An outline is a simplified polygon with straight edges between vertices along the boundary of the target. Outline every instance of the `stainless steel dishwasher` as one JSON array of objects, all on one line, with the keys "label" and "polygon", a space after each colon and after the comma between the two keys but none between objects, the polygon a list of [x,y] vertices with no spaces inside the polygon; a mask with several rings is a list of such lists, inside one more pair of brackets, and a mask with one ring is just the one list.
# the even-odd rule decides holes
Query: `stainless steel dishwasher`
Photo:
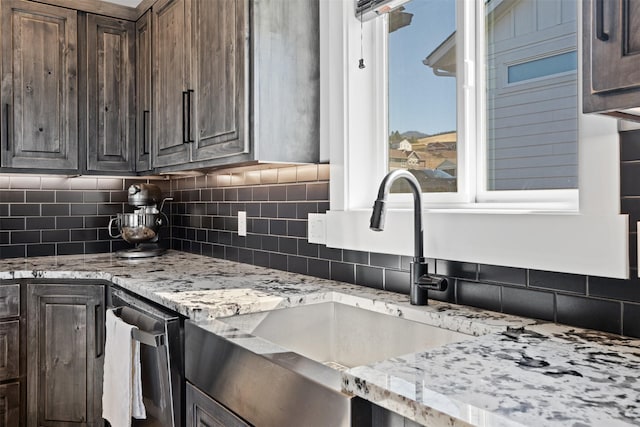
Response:
[{"label": "stainless steel dishwasher", "polygon": [[184,319],[176,313],[158,306],[122,289],[110,286],[107,298],[107,304],[124,322],[137,326],[139,330],[134,333],[133,338],[141,342],[140,351],[143,399],[147,415],[146,420],[133,420],[132,425],[138,427],[180,427],[184,425],[184,356],[183,329]]}]

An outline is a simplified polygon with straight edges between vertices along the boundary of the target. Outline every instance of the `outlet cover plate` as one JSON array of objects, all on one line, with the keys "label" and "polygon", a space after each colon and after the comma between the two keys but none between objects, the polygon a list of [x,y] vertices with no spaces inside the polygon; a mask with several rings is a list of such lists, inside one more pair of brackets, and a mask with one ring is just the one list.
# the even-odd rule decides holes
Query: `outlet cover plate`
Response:
[{"label": "outlet cover plate", "polygon": [[246,222],[247,220],[246,211],[238,211],[238,235],[241,236],[246,236],[247,234],[247,226]]},{"label": "outlet cover plate", "polygon": [[325,214],[319,214],[310,213],[308,216],[308,239],[309,243],[322,244],[326,244],[326,218]]}]

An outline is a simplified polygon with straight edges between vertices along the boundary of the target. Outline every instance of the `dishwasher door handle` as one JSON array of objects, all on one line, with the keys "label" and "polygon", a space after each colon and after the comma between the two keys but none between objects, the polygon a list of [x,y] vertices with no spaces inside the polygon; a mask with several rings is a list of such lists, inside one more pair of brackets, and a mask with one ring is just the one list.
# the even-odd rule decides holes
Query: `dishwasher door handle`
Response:
[{"label": "dishwasher door handle", "polygon": [[113,313],[126,323],[134,326],[138,329],[132,329],[132,338],[142,344],[152,347],[159,347],[165,345],[165,332],[151,332],[140,329],[144,325],[156,325],[160,323],[156,320],[134,309],[126,307],[117,307],[112,309]]}]

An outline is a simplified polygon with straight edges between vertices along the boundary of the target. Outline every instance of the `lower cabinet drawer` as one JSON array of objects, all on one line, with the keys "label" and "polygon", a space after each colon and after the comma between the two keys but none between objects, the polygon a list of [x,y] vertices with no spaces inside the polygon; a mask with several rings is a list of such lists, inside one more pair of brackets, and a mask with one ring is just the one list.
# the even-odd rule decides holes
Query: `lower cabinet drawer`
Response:
[{"label": "lower cabinet drawer", "polygon": [[13,321],[0,322],[0,381],[17,378],[19,375],[19,353],[20,355],[19,343],[20,327],[18,319]]},{"label": "lower cabinet drawer", "polygon": [[0,427],[15,427],[20,425],[20,384],[16,382],[17,383],[11,383],[0,385]]}]

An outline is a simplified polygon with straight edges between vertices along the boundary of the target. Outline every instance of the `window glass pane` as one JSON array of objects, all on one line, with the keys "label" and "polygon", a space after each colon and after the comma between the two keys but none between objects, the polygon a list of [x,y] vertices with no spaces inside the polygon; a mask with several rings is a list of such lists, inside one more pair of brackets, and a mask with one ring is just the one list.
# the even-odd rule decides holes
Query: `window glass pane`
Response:
[{"label": "window glass pane", "polygon": [[[456,74],[455,15],[455,0],[413,0],[389,15],[388,54],[389,72],[389,170],[408,169],[416,176],[424,192],[454,192],[457,188]],[[391,191],[408,192],[410,188],[400,179]]]},{"label": "window glass pane", "polygon": [[533,60],[514,65],[508,66],[508,83],[514,83],[539,78],[576,70],[577,66],[577,51],[562,53],[564,54],[555,55],[540,59]]},{"label": "window glass pane", "polygon": [[500,190],[576,189],[578,184],[577,125],[578,104],[577,69],[576,0],[485,0],[486,31],[487,165],[487,190]]}]

